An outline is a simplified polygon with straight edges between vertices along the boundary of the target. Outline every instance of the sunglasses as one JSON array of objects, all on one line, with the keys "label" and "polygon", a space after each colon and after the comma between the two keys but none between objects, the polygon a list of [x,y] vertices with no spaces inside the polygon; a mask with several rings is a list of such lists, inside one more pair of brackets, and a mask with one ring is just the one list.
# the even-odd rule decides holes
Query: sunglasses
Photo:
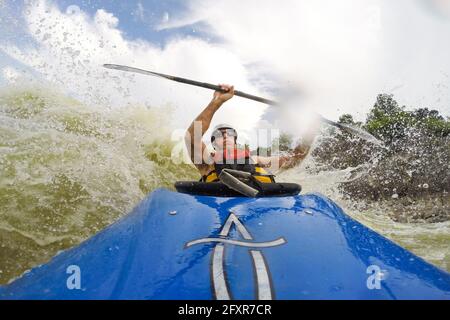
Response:
[{"label": "sunglasses", "polygon": [[219,131],[222,137],[226,136],[229,137],[237,138],[237,134],[235,130],[231,129],[221,129],[223,130],[219,130],[215,131],[211,138],[212,141],[216,140],[214,139],[220,137],[219,135]]}]

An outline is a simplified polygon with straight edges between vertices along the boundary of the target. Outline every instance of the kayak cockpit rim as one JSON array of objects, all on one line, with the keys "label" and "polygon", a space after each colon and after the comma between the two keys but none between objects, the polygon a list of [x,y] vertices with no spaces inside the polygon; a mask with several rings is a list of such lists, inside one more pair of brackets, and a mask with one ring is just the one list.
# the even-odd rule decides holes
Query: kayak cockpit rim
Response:
[{"label": "kayak cockpit rim", "polygon": [[[174,185],[176,190],[181,193],[204,196],[225,197],[244,197],[244,195],[230,188],[221,182],[210,182],[188,181],[177,181]],[[301,190],[301,185],[294,183],[262,183],[258,195],[255,197],[273,197],[294,196],[299,194]]]}]

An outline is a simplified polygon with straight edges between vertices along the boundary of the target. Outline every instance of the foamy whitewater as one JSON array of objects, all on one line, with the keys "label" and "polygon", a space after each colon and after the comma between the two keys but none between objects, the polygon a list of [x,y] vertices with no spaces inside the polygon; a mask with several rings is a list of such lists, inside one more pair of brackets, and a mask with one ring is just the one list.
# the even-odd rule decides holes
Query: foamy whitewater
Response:
[{"label": "foamy whitewater", "polygon": [[[177,141],[172,141],[171,109],[138,105],[129,105],[112,109],[98,106],[87,106],[71,98],[42,87],[24,88],[4,88],[0,96],[0,283],[4,284],[36,265],[46,262],[59,251],[76,245],[125,215],[154,189],[161,187],[173,189],[173,183],[178,180],[197,180],[199,176],[192,165],[175,163],[171,153]],[[338,191],[339,182],[349,180],[351,168],[339,171],[317,171],[312,157],[308,157],[300,166],[277,175],[278,181],[297,182],[303,186],[303,193],[319,192],[338,202],[349,215],[436,265],[450,271],[450,256],[448,248],[450,241],[450,222],[436,223],[395,223],[389,216],[390,207],[370,206],[344,199]]]}]

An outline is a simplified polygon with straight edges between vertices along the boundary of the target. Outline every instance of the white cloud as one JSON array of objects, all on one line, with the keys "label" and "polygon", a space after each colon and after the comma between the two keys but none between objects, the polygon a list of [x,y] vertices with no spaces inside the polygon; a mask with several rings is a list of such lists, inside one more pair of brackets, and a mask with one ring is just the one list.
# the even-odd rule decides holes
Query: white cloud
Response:
[{"label": "white cloud", "polygon": [[[287,0],[283,1],[235,0],[196,0],[191,2],[190,11],[182,16],[172,17],[171,21],[161,24],[160,29],[176,28],[202,21],[208,24],[214,34],[224,39],[227,48],[245,62],[258,64],[296,86],[304,93],[305,104],[332,118],[344,112],[359,112],[361,119],[374,101],[377,94],[397,87],[395,93],[400,103],[415,106],[435,107],[450,116],[450,95],[448,89],[441,89],[447,83],[450,70],[450,43],[447,39],[450,29],[449,20],[437,19],[421,6],[419,1],[401,0],[397,1],[381,0],[360,1],[356,0],[319,0],[309,1]],[[434,0],[435,9],[443,12],[449,8],[440,0]],[[250,73],[261,71],[249,69]]]}]

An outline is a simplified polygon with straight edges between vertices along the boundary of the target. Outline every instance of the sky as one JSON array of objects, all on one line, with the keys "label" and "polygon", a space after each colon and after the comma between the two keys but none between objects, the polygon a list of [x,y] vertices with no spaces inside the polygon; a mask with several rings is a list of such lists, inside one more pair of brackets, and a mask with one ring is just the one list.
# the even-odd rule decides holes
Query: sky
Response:
[{"label": "sky", "polygon": [[219,110],[212,123],[226,122],[245,132],[255,128],[278,126],[298,128],[304,110],[313,110],[335,121],[342,113],[350,113],[362,121],[379,93],[392,93],[400,104],[408,108],[425,107],[435,109],[450,117],[450,40],[450,0],[444,0],[286,0],[282,2],[265,0],[151,0],[111,1],[40,0],[24,1],[0,0],[0,86],[36,83],[61,90],[88,104],[115,107],[126,104],[174,107],[174,124],[182,129],[206,106],[212,95],[211,91],[144,76],[103,69],[102,63],[117,63],[212,83],[231,83],[239,90],[273,99],[281,99],[283,92],[295,92],[298,97],[294,110],[282,116],[273,108],[240,98],[234,98]]}]

